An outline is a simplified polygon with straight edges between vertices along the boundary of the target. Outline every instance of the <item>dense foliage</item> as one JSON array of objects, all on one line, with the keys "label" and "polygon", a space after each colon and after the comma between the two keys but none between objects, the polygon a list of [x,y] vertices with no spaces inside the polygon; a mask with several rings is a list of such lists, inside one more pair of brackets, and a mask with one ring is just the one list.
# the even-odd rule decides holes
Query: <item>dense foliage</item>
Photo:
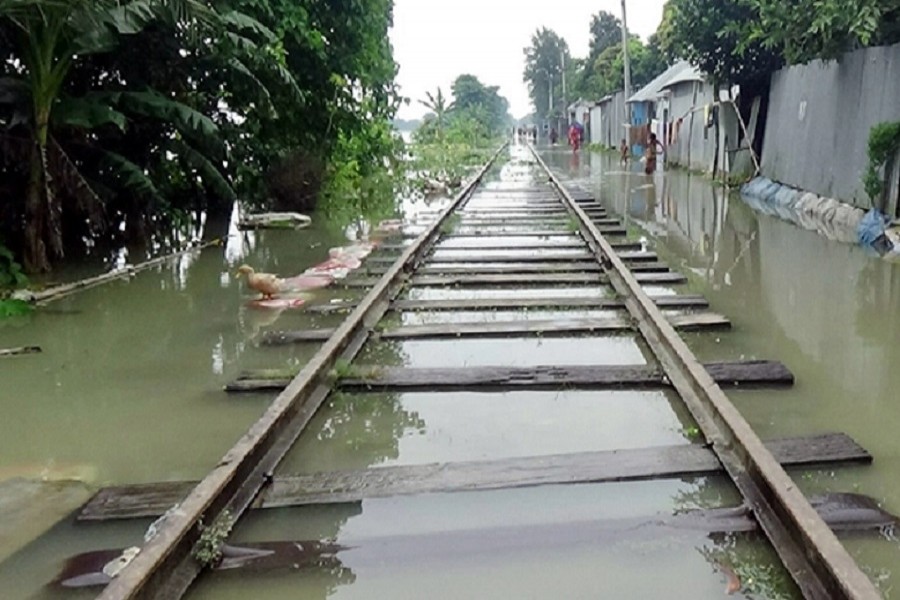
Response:
[{"label": "dense foliage", "polygon": [[670,57],[685,58],[718,81],[735,83],[755,88],[766,85],[771,74],[785,64],[804,63],[816,59],[835,59],[848,50],[871,45],[900,42],[900,0],[669,0],[664,10],[664,18],[658,32],[663,49]]},{"label": "dense foliage", "polygon": [[[567,96],[570,101],[576,98],[597,99],[622,89],[624,84],[624,57],[622,43],[622,25],[620,19],[605,11],[601,11],[592,16],[590,27],[590,48],[588,56],[583,59],[570,57],[567,43],[552,31],[545,28],[540,29],[532,36],[531,45],[525,49],[526,63],[523,80],[527,83],[537,119],[542,121],[549,115],[564,115],[561,104],[564,99],[562,86],[563,64],[568,85]],[[635,90],[649,82],[666,68],[666,60],[656,37],[652,36],[645,45],[637,36],[629,35],[629,43],[632,83]],[[549,110],[551,87],[553,91],[553,111]]]},{"label": "dense foliage", "polygon": [[803,63],[816,59],[835,59],[846,51],[866,46],[889,44],[900,41],[900,0],[742,0],[754,13],[754,20],[740,23],[748,44],[760,43],[782,55],[789,63]]},{"label": "dense foliage", "polygon": [[525,57],[525,66],[522,80],[527,84],[531,101],[538,119],[544,119],[551,115],[564,114],[565,110],[560,108],[562,100],[562,77],[564,65],[571,62],[567,42],[553,31],[542,27],[532,35],[530,46],[524,49]]},{"label": "dense foliage", "polygon": [[499,86],[485,86],[474,76],[467,73],[456,78],[451,87],[454,111],[459,116],[466,117],[477,123],[488,137],[493,137],[506,130],[511,124],[512,120],[509,114],[509,102],[499,94]]},{"label": "dense foliage", "polygon": [[513,123],[508,111],[508,100],[500,95],[498,86],[486,86],[473,75],[464,74],[457,77],[451,85],[451,97],[446,96],[439,87],[435,93],[427,93],[420,103],[431,111],[413,134],[413,171],[425,175],[423,183],[434,191],[446,191],[459,185],[469,169],[484,162],[500,136],[504,135]]},{"label": "dense foliage", "polygon": [[736,84],[754,89],[767,86],[770,75],[784,64],[782,57],[760,40],[749,38],[743,30],[746,24],[757,18],[757,11],[745,0],[669,0],[664,10],[664,18],[659,30],[660,41],[665,53],[673,58],[685,59],[722,84]]},{"label": "dense foliage", "polygon": [[150,236],[200,210],[224,210],[235,199],[258,204],[272,202],[279,208],[310,209],[324,192],[333,206],[366,178],[380,178],[397,146],[389,125],[399,101],[393,82],[396,69],[387,35],[392,16],[392,0],[227,0],[0,0],[0,194],[0,232],[30,270],[45,270],[71,248]]},{"label": "dense foliage", "polygon": [[[622,90],[624,86],[624,55],[621,42],[605,49],[592,64],[586,65],[579,75],[579,87],[575,90],[581,97],[598,99],[609,94]],[[632,91],[636,91],[648,83],[667,68],[665,59],[656,44],[645,44],[637,37],[631,36],[628,43],[632,85]]]},{"label": "dense foliage", "polygon": [[450,86],[451,96],[447,97],[439,87],[435,93],[426,92],[426,98],[418,101],[430,111],[415,133],[415,141],[428,143],[441,141],[449,137],[455,137],[463,141],[467,138],[473,146],[502,134],[512,123],[507,99],[499,95],[499,86],[486,86],[474,75],[464,74],[457,77]]},{"label": "dense foliage", "polygon": [[868,164],[863,179],[864,186],[874,206],[878,206],[883,196],[885,181],[883,171],[886,166],[900,151],[900,122],[883,122],[871,128],[868,143]]},{"label": "dense foliage", "polygon": [[[766,91],[772,73],[786,64],[836,58],[845,51],[865,46],[900,42],[900,0],[667,0],[657,32],[645,42],[630,34],[628,45],[631,64],[632,87],[635,91],[650,81],[675,60],[684,59],[701,69],[714,83],[739,85],[752,96]],[[559,55],[565,52],[570,85],[569,96],[595,100],[622,89],[624,82],[621,21],[611,13],[600,11],[592,17],[590,25],[590,49],[586,59],[569,59],[566,42],[549,29],[542,28],[533,35],[530,46],[525,49],[526,61],[524,80],[528,84],[537,121],[547,118],[550,88],[559,99],[562,70]]]},{"label": "dense foliage", "polygon": [[592,63],[608,48],[622,43],[622,24],[620,20],[609,12],[602,11],[592,16],[590,27],[590,37],[588,62]]}]

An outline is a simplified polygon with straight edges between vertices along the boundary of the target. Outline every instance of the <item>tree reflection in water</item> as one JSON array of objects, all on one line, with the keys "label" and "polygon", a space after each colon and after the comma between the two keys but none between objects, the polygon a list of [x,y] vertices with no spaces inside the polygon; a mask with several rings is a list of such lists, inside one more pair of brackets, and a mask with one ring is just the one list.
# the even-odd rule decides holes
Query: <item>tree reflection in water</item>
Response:
[{"label": "tree reflection in water", "polygon": [[[303,434],[278,468],[279,475],[328,471],[365,469],[399,457],[399,441],[408,430],[424,430],[425,422],[416,412],[405,410],[400,395],[390,393],[372,393],[352,394],[334,391],[312,420]],[[252,526],[280,532],[280,539],[316,539],[329,542],[337,542],[341,530],[350,519],[363,513],[362,501],[342,504],[315,506],[293,509],[262,511],[251,519]],[[342,563],[338,555],[321,555],[301,569],[304,592],[324,599],[333,594],[340,586],[354,583],[357,575]],[[367,345],[354,365],[398,366],[405,362],[399,343],[374,342]],[[293,522],[301,529],[295,534],[291,533]],[[284,576],[296,576],[291,568]],[[311,522],[314,531],[306,529]]]}]

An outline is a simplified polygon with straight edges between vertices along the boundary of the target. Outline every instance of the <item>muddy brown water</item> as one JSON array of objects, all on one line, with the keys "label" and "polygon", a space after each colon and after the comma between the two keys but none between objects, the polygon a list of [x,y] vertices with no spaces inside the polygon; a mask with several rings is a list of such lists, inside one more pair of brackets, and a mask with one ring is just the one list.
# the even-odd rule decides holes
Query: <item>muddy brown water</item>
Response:
[{"label": "muddy brown water", "polygon": [[[623,168],[613,156],[591,152],[574,159],[568,151],[548,151],[545,156],[559,175],[600,195],[637,235],[644,236],[671,266],[691,276],[690,289],[709,298],[712,310],[729,316],[735,327],[730,333],[712,336],[688,335],[689,344],[701,359],[769,357],[783,361],[798,379],[793,389],[775,392],[748,391],[729,394],[762,438],[830,431],[846,431],[875,456],[871,467],[813,471],[795,475],[795,479],[806,493],[857,491],[873,497],[895,515],[900,509],[900,437],[897,433],[900,400],[900,263],[885,261],[860,247],[837,242],[779,219],[752,210],[735,191],[727,192],[707,178],[672,169],[649,177],[640,172],[640,164]],[[883,536],[841,536],[842,541],[887,597],[895,597],[900,568],[900,546],[887,531]]]},{"label": "muddy brown water", "polygon": [[[78,478],[92,486],[201,477],[263,411],[271,395],[228,397],[220,388],[243,369],[301,364],[316,347],[258,348],[253,341],[263,329],[332,326],[342,317],[286,311],[277,316],[246,309],[247,296],[230,275],[242,261],[279,273],[295,273],[325,258],[328,247],[342,243],[340,235],[315,227],[302,233],[266,232],[58,302],[24,322],[0,325],[0,346],[40,344],[45,353],[1,362],[0,473],[33,478]],[[193,598],[717,598],[723,596],[730,568],[742,578],[745,598],[791,598],[794,593],[767,544],[753,534],[710,535],[697,532],[559,543],[576,524],[590,519],[628,519],[736,504],[735,491],[719,477],[571,486],[374,499],[346,505],[270,510],[253,514],[235,530],[233,541],[327,540],[361,549],[316,567],[243,576],[240,572],[202,578],[189,595]],[[890,358],[898,326],[885,265],[855,250],[752,213],[733,197],[714,200],[708,181],[671,173],[662,178],[684,206],[673,216],[658,218],[660,202],[641,214],[635,207],[648,196],[640,177],[619,175],[602,157],[573,165],[567,153],[547,154],[555,168],[595,191],[674,267],[692,273],[690,286],[646,287],[652,294],[702,293],[737,325],[733,332],[688,336],[701,359],[768,358],[784,360],[799,378],[795,390],[731,394],[764,438],[836,430],[847,431],[877,456],[872,468],[796,473],[806,491],[862,491],[900,512],[900,482],[890,389],[900,389]],[[692,443],[692,421],[671,394],[662,392],[562,392],[343,394],[331,398],[281,467],[282,473],[522,456]],[[639,341],[626,335],[600,338],[381,342],[367,346],[358,362],[416,366],[575,364],[643,364],[651,356]],[[42,535],[32,529],[0,543],[19,550],[0,564],[2,598],[88,598],[94,594],[46,588],[67,557],[77,553],[138,544],[149,521],[80,525],[66,519]],[[429,540],[516,527],[545,532],[551,539],[498,553],[427,552]],[[844,542],[887,591],[900,564],[897,544],[884,537],[852,536]],[[533,186],[534,173],[515,147],[512,162],[492,175],[489,186]],[[519,289],[417,289],[410,298],[517,297]],[[377,541],[400,536],[417,540],[422,551],[379,557]],[[608,287],[559,288],[528,293],[603,297]],[[406,322],[444,322],[461,319],[457,313],[400,316]],[[878,294],[845,279],[875,268]],[[532,311],[500,318],[541,318],[549,311]],[[493,321],[498,315],[475,313],[467,320]],[[349,294],[320,292],[322,300]]]}]

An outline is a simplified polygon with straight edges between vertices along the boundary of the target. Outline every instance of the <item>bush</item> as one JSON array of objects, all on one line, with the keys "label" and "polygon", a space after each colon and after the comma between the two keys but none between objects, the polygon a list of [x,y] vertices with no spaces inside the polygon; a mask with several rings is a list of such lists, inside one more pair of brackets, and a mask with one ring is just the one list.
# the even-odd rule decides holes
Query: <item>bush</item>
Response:
[{"label": "bush", "polygon": [[11,251],[0,242],[0,319],[24,315],[32,311],[32,306],[27,302],[9,297],[10,292],[16,288],[26,285],[28,281],[20,265]]},{"label": "bush", "polygon": [[865,189],[875,207],[881,201],[885,183],[882,169],[900,150],[900,121],[896,122],[884,122],[873,126],[870,132],[868,144],[868,154],[869,162],[863,178]]}]

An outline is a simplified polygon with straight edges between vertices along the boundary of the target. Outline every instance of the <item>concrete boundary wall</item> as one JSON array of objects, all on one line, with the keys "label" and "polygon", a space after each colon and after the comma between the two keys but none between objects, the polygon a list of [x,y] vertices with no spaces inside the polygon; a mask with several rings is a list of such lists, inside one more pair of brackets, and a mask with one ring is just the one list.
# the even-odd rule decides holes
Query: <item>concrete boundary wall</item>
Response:
[{"label": "concrete boundary wall", "polygon": [[871,208],[871,203],[863,187],[861,177],[867,164],[867,145],[870,128],[879,122],[900,120],[900,44],[891,46],[870,48],[849,53],[840,60],[831,62],[815,61],[806,65],[789,67],[773,74],[762,161],[763,174],[770,179],[823,196],[840,200],[865,209]]}]

